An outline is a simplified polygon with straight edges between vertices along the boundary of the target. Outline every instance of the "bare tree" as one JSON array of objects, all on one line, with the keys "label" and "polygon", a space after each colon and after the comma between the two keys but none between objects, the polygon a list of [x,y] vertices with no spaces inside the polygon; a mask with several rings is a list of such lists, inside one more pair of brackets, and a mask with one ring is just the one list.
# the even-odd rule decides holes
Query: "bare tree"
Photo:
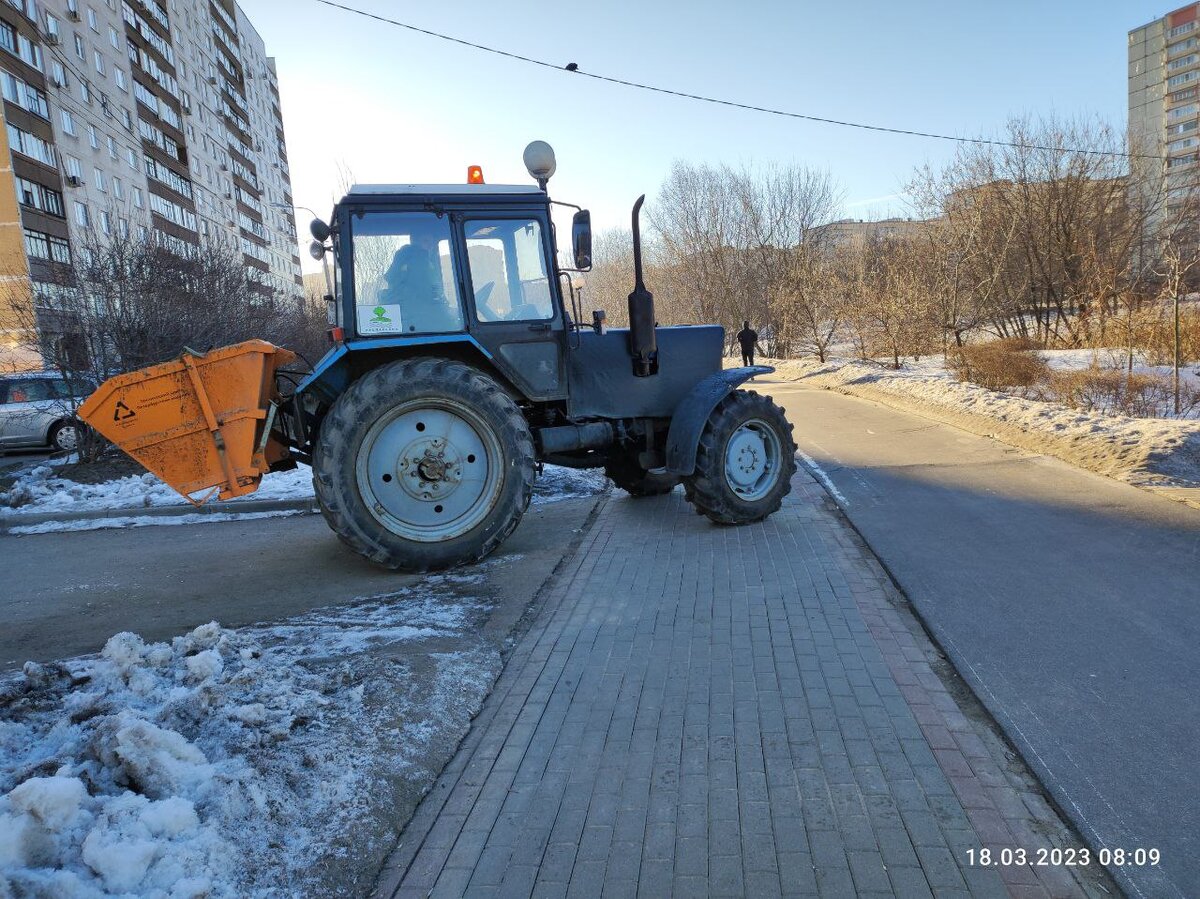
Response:
[{"label": "bare tree", "polygon": [[672,309],[685,320],[719,322],[732,335],[746,318],[756,322],[770,353],[789,351],[787,335],[792,305],[808,294],[805,273],[813,269],[809,257],[816,253],[821,226],[833,218],[840,203],[840,192],[827,172],[795,166],[742,167],[691,165],[676,161],[651,212],[657,238],[659,271],[672,298]]}]

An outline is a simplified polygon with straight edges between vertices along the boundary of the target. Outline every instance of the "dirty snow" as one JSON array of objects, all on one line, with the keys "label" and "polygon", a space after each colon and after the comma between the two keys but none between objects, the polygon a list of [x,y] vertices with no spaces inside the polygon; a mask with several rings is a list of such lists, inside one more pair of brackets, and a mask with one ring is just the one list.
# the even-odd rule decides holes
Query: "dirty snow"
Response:
[{"label": "dirty snow", "polygon": [[[26,514],[60,513],[69,515],[118,510],[169,507],[187,508],[181,496],[150,472],[93,484],[79,483],[56,475],[52,465],[39,465],[21,475],[9,490],[0,492],[0,510]],[[596,494],[606,490],[607,480],[601,470],[577,470],[547,464],[534,486],[534,503],[544,503]],[[314,498],[311,469],[304,464],[291,471],[267,473],[255,493],[233,499],[230,503],[271,500],[304,502]],[[50,531],[207,522],[249,517],[249,513],[195,513],[176,518],[134,516],[98,521],[78,522],[49,527],[38,525],[13,529],[13,533],[45,533]]]},{"label": "dirty snow", "polygon": [[573,469],[547,464],[535,482],[532,503],[539,504],[599,494],[606,490],[609,482],[602,470],[592,469]]},{"label": "dirty snow", "polygon": [[28,525],[17,525],[7,528],[7,533],[14,535],[32,535],[73,531],[85,531],[135,527],[185,525],[214,522],[248,520],[291,516],[301,513],[296,510],[278,510],[274,511],[233,513],[188,513],[168,515],[116,516],[59,521],[49,521]]},{"label": "dirty snow", "polygon": [[[437,772],[424,769],[420,756],[437,740],[458,741],[500,668],[499,654],[477,634],[489,607],[468,594],[481,574],[429,577],[421,585],[344,607],[324,609],[274,625],[229,630],[212,621],[166,643],[147,643],[130,632],[112,636],[99,656],[48,664],[27,663],[22,674],[0,680],[0,897],[121,895],[191,897],[365,894],[393,835],[363,830],[363,822],[385,819],[403,782],[427,790]],[[420,652],[405,658],[392,648],[422,640]],[[414,679],[409,666],[419,657],[432,676]]]},{"label": "dirty snow", "polygon": [[[1145,487],[1200,487],[1200,422],[1168,419],[1148,419],[1079,411],[1057,404],[1030,400],[959,381],[943,368],[940,357],[932,357],[919,364],[896,371],[849,360],[832,360],[824,364],[814,360],[785,360],[774,362],[780,377],[863,397],[941,421],[1039,453],[1053,455],[1084,468]],[[1060,366],[1079,360],[1059,359]]]},{"label": "dirty snow", "polygon": [[[185,506],[186,502],[176,491],[149,472],[94,484],[81,483],[57,476],[50,465],[39,465],[21,476],[8,491],[0,491],[0,507],[15,507],[22,513],[80,513],[168,506]],[[311,499],[313,495],[311,468],[303,464],[292,471],[266,473],[257,492],[230,501],[297,500]],[[202,493],[193,497],[200,500]]]}]

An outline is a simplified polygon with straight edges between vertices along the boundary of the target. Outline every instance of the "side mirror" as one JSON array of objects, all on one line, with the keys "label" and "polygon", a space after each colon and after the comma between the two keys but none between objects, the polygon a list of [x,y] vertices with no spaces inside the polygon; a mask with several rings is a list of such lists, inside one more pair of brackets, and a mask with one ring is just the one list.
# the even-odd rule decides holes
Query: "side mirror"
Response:
[{"label": "side mirror", "polygon": [[329,239],[331,232],[329,225],[319,218],[314,218],[310,224],[310,232],[314,239],[322,243]]},{"label": "side mirror", "polygon": [[592,236],[590,220],[590,212],[586,210],[579,210],[574,214],[572,224],[572,237],[574,261],[577,268],[582,269],[590,269],[592,265]]}]

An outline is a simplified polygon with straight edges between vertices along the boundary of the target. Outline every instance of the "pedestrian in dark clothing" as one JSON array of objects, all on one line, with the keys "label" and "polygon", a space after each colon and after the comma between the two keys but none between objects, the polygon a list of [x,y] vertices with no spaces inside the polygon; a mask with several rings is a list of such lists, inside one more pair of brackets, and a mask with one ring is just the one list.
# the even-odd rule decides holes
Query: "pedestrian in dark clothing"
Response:
[{"label": "pedestrian in dark clothing", "polygon": [[741,347],[742,361],[744,366],[754,366],[754,353],[757,346],[758,333],[750,328],[749,320],[744,320],[743,325],[743,329],[735,336]]}]

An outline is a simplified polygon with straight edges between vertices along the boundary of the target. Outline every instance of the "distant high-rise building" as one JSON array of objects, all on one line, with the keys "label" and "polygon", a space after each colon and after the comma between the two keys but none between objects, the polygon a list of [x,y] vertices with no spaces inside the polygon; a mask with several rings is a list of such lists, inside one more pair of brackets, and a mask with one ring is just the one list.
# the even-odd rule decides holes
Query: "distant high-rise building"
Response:
[{"label": "distant high-rise building", "polygon": [[[1162,169],[1166,177],[1166,203],[1168,208],[1194,193],[1200,160],[1200,3],[1192,3],[1129,32],[1129,127],[1133,153],[1163,157]],[[1140,180],[1147,182],[1160,175],[1158,164],[1139,161],[1137,165],[1149,167],[1142,172]]]},{"label": "distant high-rise building", "polygon": [[[67,263],[88,232],[116,238],[152,236],[171,246],[199,245],[205,237],[223,238],[240,252],[249,273],[264,287],[298,299],[304,290],[296,247],[290,178],[275,66],[256,30],[233,0],[172,0],[169,8],[156,0],[5,0],[0,3],[0,67],[7,146],[0,145],[0,211],[8,207],[8,196],[16,194],[27,274],[36,294],[52,282],[54,265]],[[0,277],[12,277],[8,235],[0,231],[5,268]]]}]

